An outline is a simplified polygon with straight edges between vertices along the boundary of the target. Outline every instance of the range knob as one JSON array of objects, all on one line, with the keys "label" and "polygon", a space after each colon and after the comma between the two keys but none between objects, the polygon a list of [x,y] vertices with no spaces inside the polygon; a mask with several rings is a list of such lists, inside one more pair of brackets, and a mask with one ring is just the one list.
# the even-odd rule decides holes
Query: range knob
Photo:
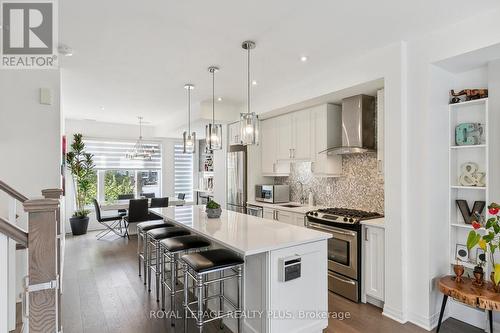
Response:
[{"label": "range knob", "polygon": [[318,213],[316,212],[313,213],[315,214],[313,215],[318,216]]},{"label": "range knob", "polygon": [[351,218],[350,217],[349,222],[353,223],[351,222],[354,222],[353,218]]},{"label": "range knob", "polygon": [[348,220],[347,216],[346,218],[345,216],[343,219],[344,222],[347,222]]}]

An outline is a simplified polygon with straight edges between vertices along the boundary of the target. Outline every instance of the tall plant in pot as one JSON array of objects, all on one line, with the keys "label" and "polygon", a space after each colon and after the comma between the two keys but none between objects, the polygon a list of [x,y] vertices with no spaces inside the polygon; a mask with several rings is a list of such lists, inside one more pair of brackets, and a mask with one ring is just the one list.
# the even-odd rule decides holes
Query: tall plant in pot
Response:
[{"label": "tall plant in pot", "polygon": [[70,147],[72,149],[67,153],[66,158],[68,168],[71,173],[73,180],[75,192],[75,198],[76,210],[70,220],[71,227],[73,235],[79,235],[86,234],[89,221],[89,210],[85,209],[86,199],[92,185],[92,180],[95,175],[93,155],[85,152],[85,145],[82,139],[82,134],[74,134],[73,141]]},{"label": "tall plant in pot", "polygon": [[[491,269],[490,279],[493,284],[495,291],[500,291],[500,264],[495,262],[495,254],[497,250],[500,250],[500,206],[496,203],[491,203],[488,207],[488,211],[491,216],[485,223],[481,221],[481,217],[475,214],[476,220],[472,222],[473,229],[469,233],[467,241],[467,248],[471,249],[478,245],[484,252],[489,254],[490,257]],[[478,232],[480,228],[484,228],[483,232]],[[480,270],[476,267],[475,267],[475,272]]]}]

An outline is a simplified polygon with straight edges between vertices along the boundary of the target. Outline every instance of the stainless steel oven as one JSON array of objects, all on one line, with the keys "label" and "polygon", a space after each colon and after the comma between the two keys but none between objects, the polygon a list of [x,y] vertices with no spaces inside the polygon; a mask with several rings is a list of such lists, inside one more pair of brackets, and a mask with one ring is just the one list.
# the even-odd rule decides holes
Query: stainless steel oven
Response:
[{"label": "stainless steel oven", "polygon": [[321,223],[314,222],[314,218],[308,217],[307,227],[316,230],[332,234],[332,238],[328,239],[328,280],[329,290],[357,302],[359,301],[360,293],[360,242],[358,229],[359,225],[351,225],[344,227],[338,227]]}]

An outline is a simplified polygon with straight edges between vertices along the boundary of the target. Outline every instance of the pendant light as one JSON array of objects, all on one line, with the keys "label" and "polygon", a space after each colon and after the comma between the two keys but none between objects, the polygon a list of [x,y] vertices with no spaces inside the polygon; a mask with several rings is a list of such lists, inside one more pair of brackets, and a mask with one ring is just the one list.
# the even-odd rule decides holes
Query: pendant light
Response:
[{"label": "pendant light", "polygon": [[258,115],[251,111],[250,106],[250,91],[251,87],[250,66],[250,50],[255,48],[255,42],[251,41],[246,41],[241,44],[243,49],[247,50],[247,113],[240,113],[240,129],[241,145],[253,145],[259,143],[259,122]]},{"label": "pendant light", "polygon": [[188,94],[188,130],[183,132],[183,153],[192,154],[194,154],[196,150],[195,145],[196,147],[196,133],[193,131],[191,134],[191,92],[194,88],[194,84],[185,84],[184,88],[187,90]]},{"label": "pendant light", "polygon": [[212,66],[207,69],[212,75],[212,122],[206,125],[206,136],[207,150],[218,150],[222,149],[222,124],[215,124],[215,73],[220,69],[216,66]]},{"label": "pendant light", "polygon": [[152,156],[155,152],[156,151],[152,148],[148,147],[144,144],[142,134],[142,123],[143,117],[138,116],[139,122],[139,137],[132,151],[126,153],[126,158],[134,160],[151,160]]}]

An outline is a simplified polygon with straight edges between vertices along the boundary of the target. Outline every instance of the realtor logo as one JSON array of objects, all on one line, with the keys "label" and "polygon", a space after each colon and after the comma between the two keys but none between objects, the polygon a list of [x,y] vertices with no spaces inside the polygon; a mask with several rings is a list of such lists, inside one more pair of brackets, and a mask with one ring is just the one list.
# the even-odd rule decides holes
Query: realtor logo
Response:
[{"label": "realtor logo", "polygon": [[52,1],[38,2],[8,2],[6,1],[1,4],[3,26],[2,33],[2,68],[55,68],[57,58],[54,53],[55,35],[54,4]]}]

